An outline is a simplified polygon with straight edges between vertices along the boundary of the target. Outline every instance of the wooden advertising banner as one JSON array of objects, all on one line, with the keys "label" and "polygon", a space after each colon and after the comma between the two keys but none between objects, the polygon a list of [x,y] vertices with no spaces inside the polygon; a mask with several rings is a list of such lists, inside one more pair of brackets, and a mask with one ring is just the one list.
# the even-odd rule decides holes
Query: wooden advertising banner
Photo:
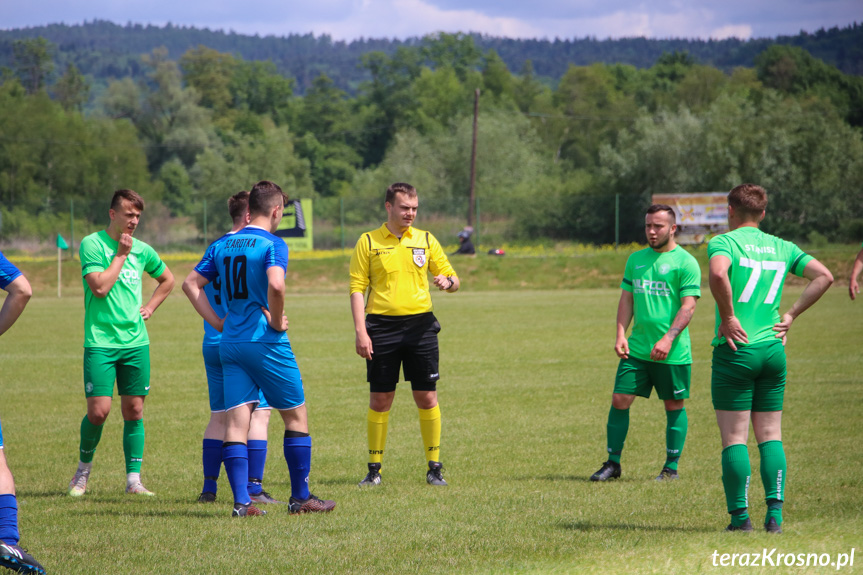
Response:
[{"label": "wooden advertising banner", "polygon": [[708,192],[704,193],[656,194],[651,197],[654,204],[665,204],[670,206],[675,210],[678,229],[676,240],[681,244],[698,244],[703,243],[715,235],[728,231],[727,212],[727,192]]}]

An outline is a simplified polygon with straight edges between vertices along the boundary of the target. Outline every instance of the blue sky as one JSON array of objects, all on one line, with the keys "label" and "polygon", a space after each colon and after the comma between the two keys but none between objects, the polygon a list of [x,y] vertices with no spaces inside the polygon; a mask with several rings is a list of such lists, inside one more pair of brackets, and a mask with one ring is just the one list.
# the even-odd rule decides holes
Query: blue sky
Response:
[{"label": "blue sky", "polygon": [[94,19],[162,25],[166,23],[235,31],[243,34],[282,35],[293,33],[329,34],[336,39],[352,40],[359,37],[402,38],[437,32],[474,32],[517,38],[566,38],[594,36],[600,39],[639,36],[654,38],[747,38],[797,34],[801,30],[814,31],[821,27],[845,26],[855,21],[863,23],[863,0],[656,0],[651,2],[634,0],[258,0],[251,2],[227,0],[0,0],[0,28],[6,29],[64,22],[72,24]]}]

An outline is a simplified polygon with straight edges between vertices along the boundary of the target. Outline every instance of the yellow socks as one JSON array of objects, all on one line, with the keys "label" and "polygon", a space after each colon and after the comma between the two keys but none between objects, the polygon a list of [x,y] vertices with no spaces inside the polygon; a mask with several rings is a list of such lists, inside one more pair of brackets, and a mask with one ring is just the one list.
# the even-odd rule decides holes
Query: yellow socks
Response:
[{"label": "yellow socks", "polygon": [[441,415],[439,405],[429,409],[419,409],[420,427],[427,461],[440,461]]},{"label": "yellow socks", "polygon": [[389,411],[385,412],[379,412],[369,409],[367,414],[368,434],[369,458],[369,463],[381,463],[386,442],[388,425]]}]

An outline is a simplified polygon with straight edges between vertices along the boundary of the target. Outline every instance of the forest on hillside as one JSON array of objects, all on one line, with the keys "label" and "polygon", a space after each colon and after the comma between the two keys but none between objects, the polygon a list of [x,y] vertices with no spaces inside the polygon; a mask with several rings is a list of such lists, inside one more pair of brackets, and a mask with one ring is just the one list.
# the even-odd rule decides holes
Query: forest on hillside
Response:
[{"label": "forest on hillside", "polygon": [[[276,57],[253,58],[197,41],[178,55],[163,45],[138,54],[120,54],[112,44],[94,40],[80,55],[68,46],[86,44],[81,38],[60,44],[44,36],[11,39],[7,30],[0,37],[12,45],[0,79],[0,239],[42,237],[68,227],[71,205],[82,227],[104,220],[106,198],[116,187],[134,188],[159,207],[158,218],[203,227],[203,206],[222,206],[227,196],[264,178],[278,182],[292,198],[314,198],[316,220],[361,225],[380,220],[382,191],[393,181],[410,181],[421,191],[422,212],[443,217],[462,217],[466,213],[474,95],[480,93],[476,188],[484,227],[506,241],[547,239],[607,244],[615,239],[614,204],[621,197],[621,241],[642,240],[643,210],[654,192],[724,191],[743,181],[761,183],[772,195],[765,229],[794,239],[860,241],[863,224],[863,77],[843,71],[797,46],[773,41],[752,57],[752,65],[706,64],[690,50],[664,51],[650,64],[568,62],[555,81],[537,71],[553,63],[525,58],[515,70],[504,58],[506,43],[487,49],[485,39],[465,34],[440,34],[395,46],[387,41],[358,57],[362,73],[347,83],[334,66],[331,75],[317,68],[304,79],[285,72]],[[122,61],[102,85],[74,59],[91,54],[94,67]],[[209,225],[216,229],[228,225],[226,209],[209,211]],[[159,28],[167,41],[173,34],[217,34],[193,29]],[[325,39],[308,37],[309,58],[321,56],[314,47]],[[858,25],[821,35],[860,35]],[[278,54],[279,38],[255,38]],[[87,27],[61,27],[81,34]],[[847,65],[859,71],[861,57]]]},{"label": "forest on hillside", "polygon": [[[341,89],[353,94],[372,77],[362,60],[368,53],[379,52],[391,56],[400,48],[418,47],[435,38],[383,39],[361,38],[350,42],[335,41],[327,35],[297,34],[264,37],[173,25],[160,26],[133,24],[120,25],[107,21],[96,20],[79,25],[53,25],[0,31],[0,67],[12,65],[15,41],[43,37],[55,46],[54,58],[60,71],[72,63],[99,89],[111,80],[129,76],[136,78],[146,73],[139,56],[159,47],[166,48],[168,58],[177,59],[190,49],[203,46],[247,60],[273,62],[278,72],[295,80],[295,89],[302,95],[318,75],[325,74]],[[537,76],[552,87],[565,74],[570,65],[585,66],[596,63],[627,64],[640,68],[650,68],[665,53],[686,52],[698,63],[730,72],[736,67],[753,67],[757,56],[770,46],[776,44],[801,48],[847,74],[863,75],[863,23],[841,28],[837,27],[773,38],[708,40],[671,38],[665,39],[628,38],[599,40],[595,38],[513,39],[468,33],[482,53],[494,49],[511,72],[518,73],[529,59]]]}]

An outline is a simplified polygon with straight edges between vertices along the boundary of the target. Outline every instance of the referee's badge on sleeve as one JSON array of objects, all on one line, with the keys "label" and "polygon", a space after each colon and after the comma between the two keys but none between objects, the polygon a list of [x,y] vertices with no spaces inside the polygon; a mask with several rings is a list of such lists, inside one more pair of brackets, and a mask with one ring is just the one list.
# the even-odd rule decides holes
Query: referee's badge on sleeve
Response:
[{"label": "referee's badge on sleeve", "polygon": [[419,267],[423,267],[426,262],[425,248],[413,248],[413,260],[415,264]]}]

